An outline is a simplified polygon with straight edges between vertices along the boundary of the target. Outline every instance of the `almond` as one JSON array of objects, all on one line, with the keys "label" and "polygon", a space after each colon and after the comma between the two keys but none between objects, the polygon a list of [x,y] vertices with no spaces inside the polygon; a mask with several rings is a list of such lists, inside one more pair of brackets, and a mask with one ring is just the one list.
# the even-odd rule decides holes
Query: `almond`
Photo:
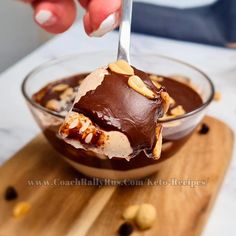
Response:
[{"label": "almond", "polygon": [[128,207],[124,210],[124,211],[122,215],[122,216],[124,220],[133,220],[135,217],[139,208],[139,205],[132,205]]},{"label": "almond", "polygon": [[149,75],[149,78],[153,81],[157,82],[161,82],[165,79],[164,78],[156,75]]},{"label": "almond", "polygon": [[54,92],[60,92],[65,90],[70,86],[67,84],[59,84],[55,86],[52,88],[53,93]]},{"label": "almond", "polygon": [[152,227],[155,222],[157,216],[156,215],[156,210],[153,205],[145,203],[146,204],[141,204],[137,212],[137,214],[135,218],[135,221],[138,227],[143,230],[147,229],[151,227]]},{"label": "almond", "polygon": [[29,203],[25,202],[20,202],[14,207],[13,212],[13,216],[15,217],[19,217],[24,215],[29,211],[31,206],[30,205]]},{"label": "almond", "polygon": [[89,133],[86,137],[85,139],[85,143],[89,144],[91,141],[93,137],[93,133]]},{"label": "almond", "polygon": [[186,113],[182,106],[183,105],[178,105],[178,106],[170,110],[171,115],[178,116],[182,115]]},{"label": "almond", "polygon": [[216,91],[214,95],[214,101],[220,101],[221,99],[221,93],[217,91]]},{"label": "almond", "polygon": [[156,144],[153,150],[153,158],[157,160],[158,159],[159,159],[161,155],[162,143],[162,127],[161,125],[157,125],[156,130]]},{"label": "almond", "polygon": [[157,89],[159,89],[163,86],[161,84],[157,82],[152,80],[152,82]]},{"label": "almond", "polygon": [[153,99],[157,98],[156,97],[156,94],[146,86],[142,79],[135,75],[134,75],[130,77],[129,77],[128,81],[128,85],[137,92],[148,98]]},{"label": "almond", "polygon": [[132,67],[124,60],[119,60],[116,62],[112,63],[111,62],[108,66],[111,71],[121,74],[128,75],[134,75],[134,71]]},{"label": "almond", "polygon": [[48,101],[45,106],[46,108],[54,111],[60,111],[61,107],[61,106],[59,101],[55,99],[52,99]]},{"label": "almond", "polygon": [[164,101],[164,113],[166,113],[168,111],[170,104],[171,99],[170,98],[169,94],[166,92],[161,92],[161,97]]},{"label": "almond", "polygon": [[69,100],[73,97],[71,96],[74,96],[74,90],[73,89],[69,87],[70,88],[68,88],[60,95],[60,99],[63,100]]}]

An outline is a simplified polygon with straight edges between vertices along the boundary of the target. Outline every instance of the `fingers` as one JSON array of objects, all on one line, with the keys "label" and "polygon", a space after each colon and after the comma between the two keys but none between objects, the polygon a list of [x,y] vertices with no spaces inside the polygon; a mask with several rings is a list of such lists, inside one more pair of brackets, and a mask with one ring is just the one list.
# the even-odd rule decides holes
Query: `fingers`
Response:
[{"label": "fingers", "polygon": [[74,1],[72,0],[38,0],[34,1],[30,0],[24,0],[30,2],[31,2],[35,12],[34,14],[34,18],[37,24],[48,32],[58,34],[56,33],[61,33],[65,31],[72,25],[75,20],[76,16],[76,6]]},{"label": "fingers", "polygon": [[121,0],[91,0],[88,4],[88,1],[84,0],[80,0],[80,3],[87,8],[87,11],[84,17],[84,25],[86,33],[91,36],[100,37],[117,27],[119,23],[120,19]]}]

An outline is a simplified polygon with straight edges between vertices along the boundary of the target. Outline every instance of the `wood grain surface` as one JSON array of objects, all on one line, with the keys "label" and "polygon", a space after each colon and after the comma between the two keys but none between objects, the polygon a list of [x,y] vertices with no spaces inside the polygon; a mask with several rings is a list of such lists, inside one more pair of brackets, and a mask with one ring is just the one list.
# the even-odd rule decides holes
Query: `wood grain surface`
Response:
[{"label": "wood grain surface", "polygon": [[[119,186],[87,186],[80,183],[87,180],[61,159],[58,154],[52,149],[41,134],[37,137],[16,154],[0,168],[0,236],[48,236],[62,236],[66,235],[73,236],[108,236],[117,235],[117,230],[122,222],[121,216],[122,212],[128,205],[138,203],[151,203],[156,207],[157,213],[156,223],[151,229],[144,231],[135,230],[133,235],[158,236],[195,236],[200,235],[206,222],[230,161],[233,147],[233,135],[230,129],[223,123],[215,119],[208,117],[204,121],[210,126],[210,131],[206,136],[195,133],[178,154],[162,163],[161,169],[157,174],[146,179],[144,186],[140,180],[136,186],[131,186],[135,183],[130,181],[129,185]],[[25,215],[16,219],[12,215],[13,207],[20,201],[28,201],[31,205],[31,210]],[[11,185],[17,189],[19,195],[17,199],[12,201],[7,201],[3,198],[6,187]],[[191,184],[198,185],[191,188]]]}]

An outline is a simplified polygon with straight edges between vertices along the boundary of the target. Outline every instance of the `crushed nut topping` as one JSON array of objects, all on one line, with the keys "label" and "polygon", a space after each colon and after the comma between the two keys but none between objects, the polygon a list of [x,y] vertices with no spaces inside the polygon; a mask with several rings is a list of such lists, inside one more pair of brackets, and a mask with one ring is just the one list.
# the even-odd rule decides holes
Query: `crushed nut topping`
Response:
[{"label": "crushed nut topping", "polygon": [[68,88],[60,95],[60,99],[66,101],[70,101],[72,97],[76,96],[75,95],[75,93],[73,89],[74,88]]},{"label": "crushed nut topping", "polygon": [[45,106],[46,108],[54,111],[60,111],[61,107],[61,105],[59,101],[55,99],[52,99],[48,101]]},{"label": "crushed nut topping", "polygon": [[165,79],[164,78],[153,74],[149,76],[150,79],[155,82],[161,82]]},{"label": "crushed nut topping", "polygon": [[132,67],[124,60],[119,60],[113,63],[110,63],[108,66],[111,71],[121,74],[128,75],[134,75],[134,71]]},{"label": "crushed nut topping", "polygon": [[159,159],[161,155],[162,143],[162,131],[163,127],[161,125],[157,125],[156,130],[156,144],[153,150],[153,158],[157,160],[158,159]]},{"label": "crushed nut topping", "polygon": [[52,88],[53,93],[54,92],[61,92],[67,89],[68,87],[69,89],[69,85],[67,84],[61,84],[63,83],[56,85]]},{"label": "crushed nut topping", "polygon": [[128,81],[128,85],[137,92],[150,99],[154,99],[156,98],[156,94],[146,86],[146,85],[141,78],[135,75],[134,75],[130,77],[129,77]]},{"label": "crushed nut topping", "polygon": [[178,116],[183,115],[186,113],[182,105],[179,105],[174,108],[170,110],[170,114],[174,116]]},{"label": "crushed nut topping", "polygon": [[161,92],[161,97],[164,101],[164,113],[165,113],[169,110],[170,104],[170,97],[168,93],[166,92]]},{"label": "crushed nut topping", "polygon": [[161,84],[157,82],[152,80],[152,82],[157,89],[159,89],[163,86]]}]

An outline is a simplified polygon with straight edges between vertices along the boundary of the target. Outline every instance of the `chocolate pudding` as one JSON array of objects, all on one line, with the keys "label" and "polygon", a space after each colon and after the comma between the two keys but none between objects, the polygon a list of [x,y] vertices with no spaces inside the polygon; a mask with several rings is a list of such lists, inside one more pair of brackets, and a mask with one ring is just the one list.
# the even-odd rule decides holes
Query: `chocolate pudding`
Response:
[{"label": "chocolate pudding", "polygon": [[[100,86],[95,91],[90,91],[78,101],[74,103],[72,111],[76,113],[81,113],[89,118],[107,133],[112,130],[121,131],[128,137],[132,151],[129,158],[125,158],[117,157],[107,158],[103,155],[95,155],[93,151],[87,150],[79,149],[65,142],[58,134],[59,128],[63,122],[63,118],[72,107],[75,98],[76,98],[78,89],[81,83],[89,73],[80,74],[67,78],[58,80],[47,85],[33,95],[33,100],[42,106],[58,114],[58,120],[46,120],[44,127],[44,134],[53,146],[70,161],[73,166],[80,165],[93,171],[100,169],[104,171],[117,171],[122,175],[122,171],[130,171],[129,177],[136,178],[144,174],[139,174],[132,176],[132,170],[140,168],[140,171],[153,172],[156,170],[153,166],[171,156],[177,151],[193,132],[194,127],[186,129],[181,126],[181,122],[178,117],[197,109],[203,104],[202,99],[194,86],[186,79],[182,77],[177,79],[176,76],[170,77],[166,77],[159,75],[147,74],[134,68],[134,73],[139,76],[152,91],[156,94],[154,99],[146,99],[135,92],[131,92],[125,80],[119,79],[116,73],[110,73]],[[163,132],[163,145],[160,159],[151,158],[153,149],[157,140],[154,137],[155,129],[154,125],[157,121],[164,125]],[[160,93],[167,91],[171,98],[170,105],[167,111],[164,111],[165,108],[163,102],[160,98]],[[68,133],[70,138],[78,138],[78,133]],[[169,129],[175,129],[179,130],[173,135],[169,134]],[[168,122],[163,122],[169,119],[175,119],[174,121]],[[104,111],[101,114],[101,105]],[[103,172],[102,178],[107,175]],[[95,145],[96,140],[94,139],[93,145]],[[129,104],[134,104],[131,108]],[[143,106],[146,109],[142,110]],[[88,172],[87,169],[83,172]]]}]

